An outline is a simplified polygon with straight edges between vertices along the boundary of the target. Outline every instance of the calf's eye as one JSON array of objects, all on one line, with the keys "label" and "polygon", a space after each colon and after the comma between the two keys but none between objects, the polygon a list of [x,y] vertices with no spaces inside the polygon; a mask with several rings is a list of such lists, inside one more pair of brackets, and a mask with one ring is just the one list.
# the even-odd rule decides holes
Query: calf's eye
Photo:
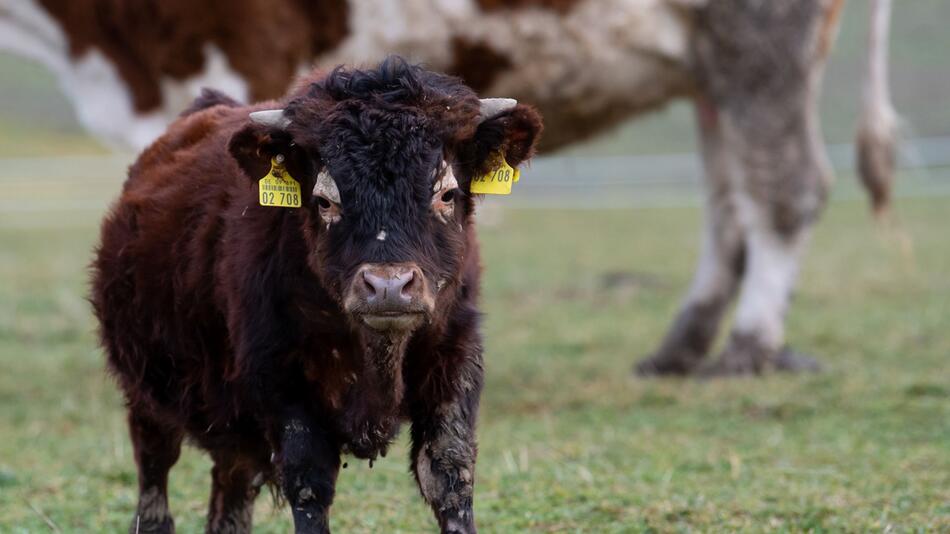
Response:
[{"label": "calf's eye", "polygon": [[458,184],[451,167],[444,160],[439,168],[442,174],[435,182],[433,186],[432,209],[437,219],[444,224],[448,222],[454,215],[455,199],[459,193]]},{"label": "calf's eye", "polygon": [[327,228],[332,224],[341,220],[342,216],[342,211],[340,207],[340,195],[336,183],[324,168],[317,176],[312,194],[319,209],[319,214],[321,218],[326,224]]}]

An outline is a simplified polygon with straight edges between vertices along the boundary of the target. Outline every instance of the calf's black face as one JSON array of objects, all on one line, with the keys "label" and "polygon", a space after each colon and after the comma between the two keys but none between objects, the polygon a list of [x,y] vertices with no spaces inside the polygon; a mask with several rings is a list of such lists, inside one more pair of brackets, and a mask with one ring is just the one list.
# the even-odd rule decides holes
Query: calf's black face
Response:
[{"label": "calf's black face", "polygon": [[284,156],[290,173],[302,182],[311,268],[356,327],[402,336],[442,315],[458,294],[467,256],[474,203],[468,191],[472,176],[484,171],[493,154],[502,151],[510,164],[516,165],[530,156],[540,130],[540,119],[532,109],[506,99],[482,101],[458,80],[390,59],[371,71],[335,71],[326,78],[303,87],[281,110],[256,113],[249,125],[231,140],[231,151],[253,179],[266,173],[266,161],[278,153]]},{"label": "calf's black face", "polygon": [[[430,318],[435,311],[437,293],[460,274],[465,251],[466,206],[451,166],[446,163],[445,144],[428,118],[415,109],[389,111],[355,102],[342,106],[324,126],[320,149],[324,173],[313,192],[319,219],[325,226],[319,240],[319,274],[332,286],[342,288],[343,307],[357,323],[376,330],[410,330]],[[338,199],[332,199],[334,185],[339,194]],[[323,185],[332,183],[328,192]]]}]

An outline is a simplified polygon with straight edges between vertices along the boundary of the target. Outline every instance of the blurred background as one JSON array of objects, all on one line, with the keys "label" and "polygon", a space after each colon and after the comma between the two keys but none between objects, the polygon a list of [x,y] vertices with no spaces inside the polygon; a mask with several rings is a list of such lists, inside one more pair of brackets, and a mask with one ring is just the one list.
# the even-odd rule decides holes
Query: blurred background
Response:
[{"label": "blurred background", "polygon": [[[503,200],[509,207],[624,207],[695,202],[700,181],[692,106],[688,101],[677,101],[663,110],[632,120],[618,129],[536,161],[529,171],[539,179],[523,183],[526,192]],[[940,176],[940,169],[950,164],[950,108],[947,104],[950,73],[941,23],[950,8],[938,0],[921,0],[895,5],[892,26],[890,76],[894,102],[902,118],[901,189],[903,195],[927,195],[945,190],[947,181]],[[42,177],[52,178],[46,164],[65,171],[67,179],[81,183],[89,195],[76,196],[58,209],[80,207],[93,209],[112,197],[94,195],[89,178],[123,180],[123,173],[103,173],[101,165],[125,165],[135,154],[116,156],[85,134],[51,72],[39,64],[0,51],[0,155],[6,159],[48,157],[47,163],[30,162]],[[865,74],[868,7],[867,2],[848,2],[825,78],[821,108],[823,128],[838,177],[838,187],[852,193],[853,151],[851,145],[859,113],[861,82]],[[3,178],[33,178],[29,171],[9,163],[1,170]],[[20,198],[7,196],[2,201],[18,204]],[[84,156],[64,160],[68,156]]]},{"label": "blurred background", "polygon": [[[852,140],[858,115],[867,33],[867,3],[848,1],[823,85],[822,122],[837,176],[831,200],[804,261],[799,290],[788,317],[788,340],[826,364],[822,374],[719,382],[633,380],[630,366],[657,346],[688,284],[698,253],[702,193],[691,105],[681,101],[590,141],[534,160],[512,196],[485,201],[482,216],[488,378],[479,430],[481,448],[476,503],[480,526],[485,532],[798,531],[950,531],[950,175],[950,4],[940,0],[897,0],[893,13],[890,62],[893,99],[903,121],[894,225],[876,225],[854,177]],[[102,214],[117,194],[133,155],[110,152],[84,133],[51,73],[37,64],[0,52],[0,532],[116,532],[124,530],[135,506],[135,474],[120,397],[105,372],[86,298],[87,269]],[[343,532],[419,532],[433,524],[407,473],[405,441],[396,452],[373,468],[354,464],[341,475],[332,526]],[[191,448],[172,473],[171,505],[181,532],[199,531],[206,505],[209,460]],[[290,514],[261,497],[256,518],[262,532],[287,532]]]}]

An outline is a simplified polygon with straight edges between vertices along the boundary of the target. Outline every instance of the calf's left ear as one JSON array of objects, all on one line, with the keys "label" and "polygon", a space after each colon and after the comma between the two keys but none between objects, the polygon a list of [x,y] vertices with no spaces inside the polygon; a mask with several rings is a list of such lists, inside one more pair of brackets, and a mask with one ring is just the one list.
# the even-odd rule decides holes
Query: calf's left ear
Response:
[{"label": "calf's left ear", "polygon": [[509,165],[516,167],[533,156],[543,128],[542,118],[535,108],[522,104],[518,104],[512,99],[482,99],[482,119],[472,139],[462,145],[462,160],[469,164],[471,176],[489,171],[484,167],[492,163],[494,154],[502,153]]},{"label": "calf's left ear", "polygon": [[248,177],[255,181],[267,174],[270,169],[272,157],[282,153],[288,160],[288,165],[293,166],[295,157],[291,135],[286,130],[290,121],[284,116],[283,111],[278,109],[252,112],[246,125],[232,136],[228,144],[228,150]]}]

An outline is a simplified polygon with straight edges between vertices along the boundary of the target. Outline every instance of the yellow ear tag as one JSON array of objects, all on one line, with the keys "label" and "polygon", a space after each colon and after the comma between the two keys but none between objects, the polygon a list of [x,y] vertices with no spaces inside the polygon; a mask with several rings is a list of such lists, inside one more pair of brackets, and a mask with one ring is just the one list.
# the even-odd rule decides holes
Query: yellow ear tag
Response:
[{"label": "yellow ear tag", "polygon": [[520,174],[519,170],[510,166],[501,154],[495,156],[495,164],[493,169],[485,174],[474,178],[471,183],[470,192],[474,194],[486,194],[507,195],[511,193],[513,182],[517,182],[520,178]]},{"label": "yellow ear tag", "polygon": [[272,158],[270,172],[259,180],[259,204],[264,206],[296,208],[301,206],[301,186],[287,171],[283,165],[283,156],[279,155]]}]

